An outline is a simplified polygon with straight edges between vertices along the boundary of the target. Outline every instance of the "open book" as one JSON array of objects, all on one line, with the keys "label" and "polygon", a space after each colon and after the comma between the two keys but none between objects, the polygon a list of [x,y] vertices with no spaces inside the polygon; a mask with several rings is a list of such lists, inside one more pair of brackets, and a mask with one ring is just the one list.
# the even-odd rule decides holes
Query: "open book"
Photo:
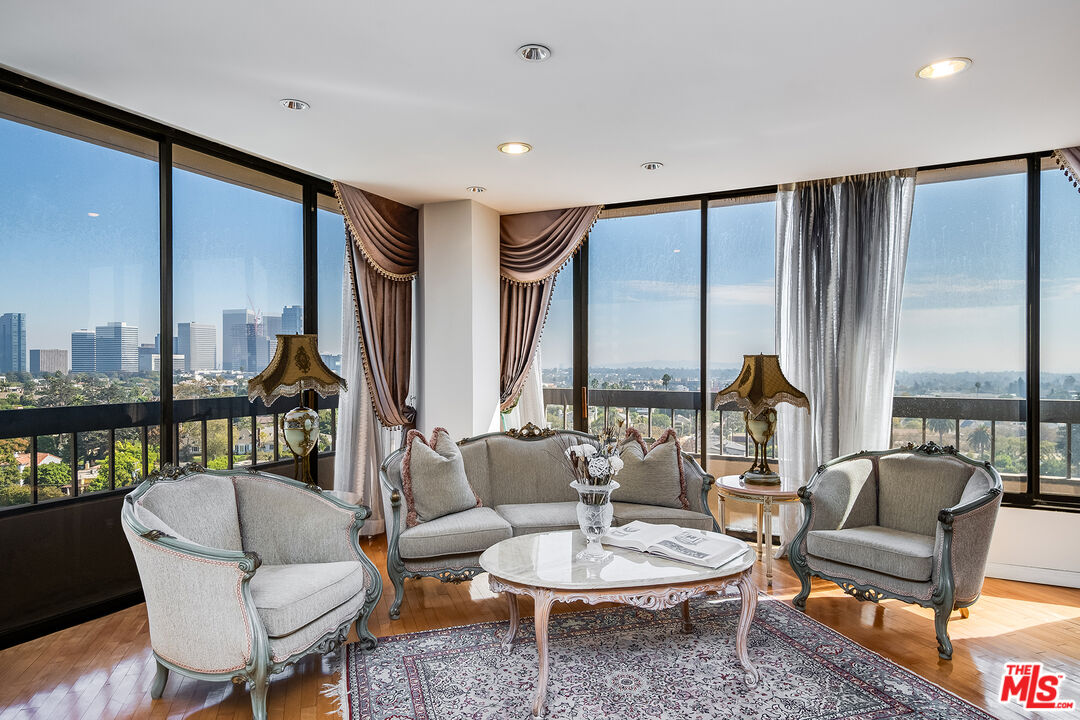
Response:
[{"label": "open book", "polygon": [[743,541],[718,533],[685,528],[668,524],[651,524],[640,521],[634,521],[623,526],[611,528],[601,539],[603,543],[657,555],[705,567],[718,568],[745,553],[748,546]]}]

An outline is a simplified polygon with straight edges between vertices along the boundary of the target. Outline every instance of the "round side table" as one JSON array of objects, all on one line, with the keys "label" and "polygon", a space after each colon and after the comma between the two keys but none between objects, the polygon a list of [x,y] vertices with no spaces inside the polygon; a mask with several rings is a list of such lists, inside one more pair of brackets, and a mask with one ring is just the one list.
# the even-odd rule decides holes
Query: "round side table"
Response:
[{"label": "round side table", "polygon": [[727,533],[725,499],[733,499],[757,505],[757,521],[756,532],[758,557],[762,555],[762,538],[765,538],[764,554],[766,565],[766,575],[768,588],[772,586],[772,526],[773,504],[799,502],[797,486],[785,479],[778,485],[770,485],[746,483],[740,475],[729,475],[716,478],[716,485],[718,496],[721,531]]}]

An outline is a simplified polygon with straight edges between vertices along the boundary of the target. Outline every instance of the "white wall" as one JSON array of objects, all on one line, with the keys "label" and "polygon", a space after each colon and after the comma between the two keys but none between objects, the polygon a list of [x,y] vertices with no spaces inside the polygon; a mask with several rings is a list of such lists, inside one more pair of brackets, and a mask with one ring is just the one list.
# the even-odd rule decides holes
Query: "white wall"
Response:
[{"label": "white wall", "polygon": [[458,438],[498,429],[499,379],[499,216],[495,211],[470,200],[423,205],[420,212],[420,269],[417,298],[418,429],[427,434],[435,426],[445,427],[453,437]]},{"label": "white wall", "polygon": [[1080,514],[1008,507],[1000,509],[996,523],[987,568],[987,575],[992,577],[1070,587],[1080,587],[1080,554],[1076,551],[1080,546]]}]

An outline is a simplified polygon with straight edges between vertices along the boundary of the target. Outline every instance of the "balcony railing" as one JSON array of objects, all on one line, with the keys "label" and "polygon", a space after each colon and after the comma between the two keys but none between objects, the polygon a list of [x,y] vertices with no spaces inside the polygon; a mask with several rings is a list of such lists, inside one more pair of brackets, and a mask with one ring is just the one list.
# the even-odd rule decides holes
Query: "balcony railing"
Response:
[{"label": "balcony railing", "polygon": [[[893,401],[892,446],[910,442],[921,444],[929,440],[957,447],[962,453],[981,460],[989,460],[1001,471],[1007,493],[1028,493],[1026,445],[1026,401],[1017,398],[896,396]],[[595,433],[608,423],[615,413],[628,418],[644,434],[654,437],[668,427],[675,427],[686,451],[699,456],[701,398],[699,392],[687,391],[589,389],[588,394],[589,429]],[[1080,498],[1080,400],[1041,400],[1040,405],[1040,496]],[[752,454],[752,445],[745,436],[741,411],[732,403],[709,413],[709,458],[735,458]],[[573,427],[574,390],[567,388],[544,388],[544,397],[549,422],[556,427]],[[770,457],[776,457],[775,444],[770,444]]]},{"label": "balcony railing", "polygon": [[[59,500],[127,487],[156,468],[160,443],[161,402],[137,403],[44,408],[0,412],[0,440],[19,439],[26,441],[28,460],[19,485],[8,485],[0,499],[0,508]],[[194,461],[210,467],[220,463],[225,468],[266,464],[292,457],[279,432],[279,416],[296,406],[297,398],[282,398],[268,406],[241,396],[176,400],[173,406],[175,444],[180,462]],[[338,397],[319,398],[319,411],[328,447],[321,438],[319,452],[335,451]],[[219,451],[211,456],[210,429],[219,430],[223,424],[226,435]],[[66,482],[58,482],[47,464],[66,464]],[[39,465],[39,454],[44,454],[44,464]]]}]

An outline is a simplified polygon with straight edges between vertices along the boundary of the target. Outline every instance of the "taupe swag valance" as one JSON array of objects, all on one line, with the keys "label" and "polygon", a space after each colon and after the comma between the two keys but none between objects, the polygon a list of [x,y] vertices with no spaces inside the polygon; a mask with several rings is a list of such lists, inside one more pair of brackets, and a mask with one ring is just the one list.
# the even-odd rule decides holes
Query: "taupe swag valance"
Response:
[{"label": "taupe swag valance", "polygon": [[506,411],[515,405],[523,388],[539,344],[557,274],[579,248],[599,214],[601,205],[501,216],[500,221],[500,264],[501,268],[500,327],[500,380],[501,410]]}]

